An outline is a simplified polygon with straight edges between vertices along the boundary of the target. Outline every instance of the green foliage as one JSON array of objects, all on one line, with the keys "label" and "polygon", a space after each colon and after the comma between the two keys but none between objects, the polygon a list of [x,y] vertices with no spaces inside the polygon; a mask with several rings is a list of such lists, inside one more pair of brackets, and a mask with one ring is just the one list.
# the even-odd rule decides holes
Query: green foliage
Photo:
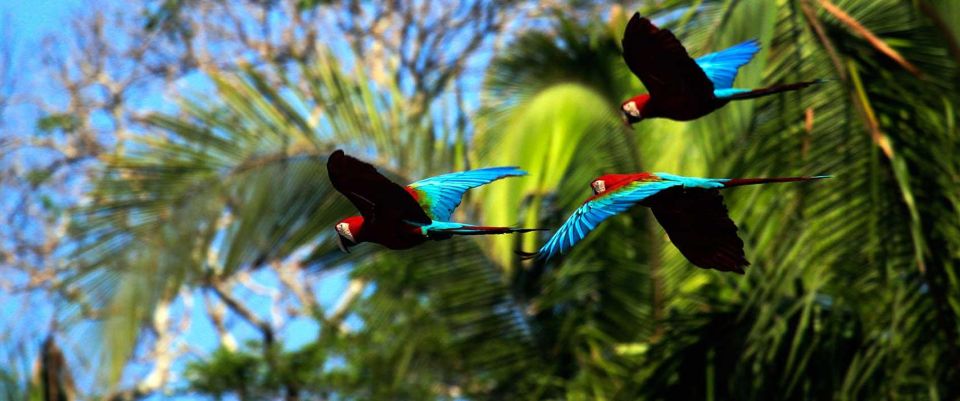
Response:
[{"label": "green foliage", "polygon": [[[263,399],[282,396],[287,389],[303,390],[308,391],[323,387],[323,372],[325,351],[317,344],[310,344],[299,350],[288,352],[280,350],[279,345],[274,344],[264,353],[220,348],[213,352],[206,360],[190,363],[187,367],[185,374],[192,390],[219,398],[233,394],[243,400]],[[252,348],[262,344],[250,344]]]},{"label": "green foliage", "polygon": [[264,382],[263,377],[266,370],[257,354],[240,351],[231,351],[220,347],[203,362],[190,364],[187,368],[185,374],[189,381],[192,388],[200,392],[206,393],[218,398],[230,393],[237,393],[242,399],[247,397]]},{"label": "green foliage", "polygon": [[324,5],[328,5],[334,2],[331,0],[297,0],[296,5],[297,5],[297,9],[303,11],[313,9],[319,6]]},{"label": "green foliage", "polygon": [[24,395],[26,392],[23,384],[15,372],[11,372],[5,369],[0,370],[0,394],[6,399],[12,400],[23,399],[27,399]]},{"label": "green foliage", "polygon": [[36,125],[38,131],[42,133],[49,134],[55,131],[60,130],[67,132],[73,131],[78,127],[79,121],[75,116],[64,114],[50,114],[37,120]]},{"label": "green foliage", "polygon": [[48,169],[35,169],[27,173],[26,176],[27,181],[34,187],[38,186],[51,177],[52,171]]}]

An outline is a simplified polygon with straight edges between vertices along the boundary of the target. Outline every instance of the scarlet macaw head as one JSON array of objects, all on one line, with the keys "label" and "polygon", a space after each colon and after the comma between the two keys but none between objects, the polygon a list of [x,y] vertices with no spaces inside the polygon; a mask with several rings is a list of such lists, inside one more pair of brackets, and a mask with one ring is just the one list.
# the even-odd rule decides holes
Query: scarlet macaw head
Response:
[{"label": "scarlet macaw head", "polygon": [[602,176],[601,178],[594,180],[591,184],[591,186],[594,192],[594,195],[598,195],[605,192],[606,190],[606,183]]},{"label": "scarlet macaw head", "polygon": [[646,105],[650,98],[649,94],[642,94],[629,99],[621,104],[621,112],[627,124],[631,125],[640,121],[644,118],[643,112]]},{"label": "scarlet macaw head", "polygon": [[356,245],[360,242],[362,242],[359,237],[365,219],[361,216],[352,216],[342,220],[334,226],[338,236],[337,240],[339,248],[344,252],[349,253],[349,248]]},{"label": "scarlet macaw head", "polygon": [[591,184],[595,198],[600,195],[609,191],[614,191],[634,181],[642,181],[659,180],[659,178],[653,174],[644,172],[640,173],[620,174],[606,174],[599,177],[592,181]]}]

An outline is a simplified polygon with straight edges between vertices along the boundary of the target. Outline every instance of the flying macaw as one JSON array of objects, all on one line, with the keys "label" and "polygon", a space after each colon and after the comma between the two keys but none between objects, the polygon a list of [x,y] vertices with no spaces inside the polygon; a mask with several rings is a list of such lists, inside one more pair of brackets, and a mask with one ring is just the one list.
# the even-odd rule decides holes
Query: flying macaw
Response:
[{"label": "flying macaw", "polygon": [[447,221],[467,190],[507,177],[527,175],[524,171],[514,167],[493,167],[446,174],[421,180],[404,187],[393,182],[378,172],[372,165],[347,155],[341,150],[337,150],[328,157],[327,165],[329,177],[334,188],[348,198],[360,212],[360,216],[351,216],[340,221],[334,226],[338,236],[338,245],[342,251],[349,252],[349,248],[363,242],[377,243],[391,249],[408,249],[429,240],[439,240],[448,239],[455,235],[476,235],[518,233],[540,230],[523,228],[478,226]]},{"label": "flying macaw", "polygon": [[553,236],[535,253],[520,253],[526,258],[537,258],[545,261],[568,251],[607,218],[625,211],[638,204],[651,208],[657,220],[673,243],[690,262],[697,267],[742,273],[749,264],[744,255],[743,242],[737,235],[737,227],[729,217],[719,189],[745,185],[780,182],[803,181],[826,178],[830,176],[725,179],[684,177],[665,173],[642,173],[631,174],[610,174],[599,177],[591,183],[594,193],[573,213]]},{"label": "flying macaw", "polygon": [[623,57],[628,67],[642,82],[648,92],[629,99],[621,104],[621,111],[628,124],[633,124],[647,118],[665,118],[681,121],[693,120],[708,114],[726,105],[729,101],[755,98],[781,92],[801,89],[823,81],[818,80],[779,85],[757,89],[744,89],[732,87],[739,68],[749,62],[760,49],[757,40],[750,40],[694,60],[670,30],[657,28],[650,20],[635,13],[627,24],[622,41]]}]

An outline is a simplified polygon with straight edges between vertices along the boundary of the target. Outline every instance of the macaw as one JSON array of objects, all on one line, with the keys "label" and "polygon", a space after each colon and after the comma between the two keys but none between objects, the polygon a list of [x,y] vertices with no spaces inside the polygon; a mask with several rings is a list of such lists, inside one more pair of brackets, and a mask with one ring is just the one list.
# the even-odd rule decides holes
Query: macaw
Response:
[{"label": "macaw", "polygon": [[705,55],[695,60],[690,57],[683,46],[670,30],[657,28],[649,19],[640,17],[639,13],[635,13],[627,24],[622,41],[623,57],[628,67],[642,82],[648,92],[629,99],[621,104],[621,110],[626,122],[631,125],[647,118],[665,118],[681,121],[693,120],[708,114],[722,107],[731,101],[755,98],[781,92],[801,89],[823,81],[818,80],[779,85],[757,89],[744,89],[732,87],[739,68],[749,62],[760,49],[757,40],[750,40],[717,52]]},{"label": "macaw", "polygon": [[591,184],[594,194],[583,203],[536,253],[520,253],[526,258],[537,258],[545,261],[568,251],[607,218],[623,212],[638,204],[651,208],[655,217],[679,251],[693,264],[698,267],[743,273],[743,268],[749,265],[744,253],[743,242],[737,235],[737,227],[729,217],[719,189],[745,185],[780,182],[803,181],[825,178],[830,176],[731,179],[686,177],[663,173],[643,173],[630,174],[608,174],[595,179]]},{"label": "macaw", "polygon": [[421,180],[404,187],[393,182],[378,172],[372,165],[347,155],[341,150],[337,150],[328,157],[327,167],[329,177],[334,188],[348,198],[360,212],[360,216],[352,216],[342,220],[335,225],[339,246],[342,251],[349,252],[349,248],[363,242],[377,243],[391,249],[407,249],[431,240],[448,239],[455,235],[474,235],[520,233],[538,230],[523,228],[479,226],[447,221],[462,199],[463,194],[468,190],[502,178],[527,175],[524,171],[514,167],[493,167],[446,174]]}]

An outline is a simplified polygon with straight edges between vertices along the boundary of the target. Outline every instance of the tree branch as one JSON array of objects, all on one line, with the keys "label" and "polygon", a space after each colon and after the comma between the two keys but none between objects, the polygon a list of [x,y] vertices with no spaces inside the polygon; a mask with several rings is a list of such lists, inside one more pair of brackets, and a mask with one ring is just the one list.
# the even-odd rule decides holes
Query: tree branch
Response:
[{"label": "tree branch", "polygon": [[270,324],[262,319],[246,306],[231,295],[230,290],[222,280],[215,278],[211,280],[208,286],[228,308],[251,324],[260,331],[263,338],[265,347],[271,346],[275,340],[275,334],[273,329]]}]

